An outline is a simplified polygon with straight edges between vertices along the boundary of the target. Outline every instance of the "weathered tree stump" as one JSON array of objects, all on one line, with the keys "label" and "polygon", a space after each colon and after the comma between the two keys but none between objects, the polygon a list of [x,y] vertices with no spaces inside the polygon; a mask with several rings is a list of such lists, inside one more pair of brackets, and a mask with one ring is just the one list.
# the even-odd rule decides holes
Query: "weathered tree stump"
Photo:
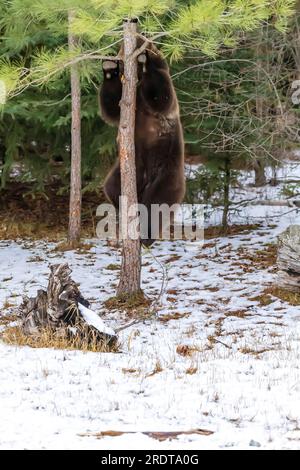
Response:
[{"label": "weathered tree stump", "polygon": [[89,303],[83,298],[77,285],[71,278],[71,270],[67,264],[59,264],[50,266],[50,275],[47,290],[38,290],[36,298],[31,298],[25,297],[22,304],[19,308],[19,312],[22,322],[22,330],[27,335],[37,335],[43,328],[49,328],[65,336],[74,338],[75,335],[88,342],[104,342],[107,344],[112,344],[116,342],[117,338],[116,333],[110,328],[108,328],[96,313],[89,309]]},{"label": "weathered tree stump", "polygon": [[300,225],[291,225],[279,236],[278,243],[278,248],[277,265],[279,270],[278,273],[277,282],[279,287],[295,292],[300,292]]}]

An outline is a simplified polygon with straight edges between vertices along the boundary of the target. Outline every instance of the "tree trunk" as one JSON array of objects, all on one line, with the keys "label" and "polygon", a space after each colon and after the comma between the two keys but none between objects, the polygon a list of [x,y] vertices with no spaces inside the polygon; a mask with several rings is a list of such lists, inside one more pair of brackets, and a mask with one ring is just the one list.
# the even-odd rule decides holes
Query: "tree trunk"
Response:
[{"label": "tree trunk", "polygon": [[228,216],[230,204],[229,196],[230,194],[230,185],[231,173],[230,169],[229,162],[226,161],[225,173],[224,180],[224,193],[223,206],[222,225],[224,232],[226,232],[228,228]]},{"label": "tree trunk", "polygon": [[292,225],[279,236],[279,241],[277,263],[278,268],[277,283],[279,287],[295,292],[300,293],[300,225]]},{"label": "tree trunk", "polygon": [[[120,206],[120,213],[123,244],[120,280],[117,292],[118,295],[125,294],[131,295],[140,292],[141,272],[141,248],[138,219],[136,169],[135,160],[135,126],[136,104],[137,70],[137,63],[136,58],[132,56],[137,46],[137,23],[133,20],[126,20],[123,25],[124,37],[124,77],[122,91],[122,98],[120,104],[120,122],[118,136],[119,151],[121,174],[121,188],[122,200]],[[135,224],[137,236],[133,238],[129,233],[129,226]],[[129,216],[128,212],[129,207],[134,209]]]},{"label": "tree trunk", "polygon": [[[69,222],[68,239],[71,244],[80,241],[81,221],[81,205],[82,201],[81,190],[81,98],[80,77],[78,67],[76,64],[71,66],[71,90],[72,112],[71,137],[71,169],[70,192]],[[70,51],[74,50],[77,45],[77,40],[69,30],[68,42]],[[73,19],[74,14],[71,10],[69,13],[69,27]]]},{"label": "tree trunk", "polygon": [[272,167],[272,176],[270,181],[270,185],[275,187],[278,186],[279,183],[277,175],[277,169],[276,167]]},{"label": "tree trunk", "polygon": [[266,179],[264,162],[260,161],[262,160],[257,159],[255,163],[255,168],[254,166],[255,174],[255,185],[256,187],[260,187],[266,185],[267,181]]},{"label": "tree trunk", "polygon": [[[260,95],[259,87],[262,81],[262,74],[263,62],[262,58],[264,53],[262,45],[263,43],[263,32],[261,29],[259,36],[257,48],[257,76],[256,99],[256,114],[260,121],[263,126],[264,110],[264,97]],[[264,162],[261,157],[261,151],[259,150],[256,152],[258,156],[254,164],[255,176],[255,186],[258,187],[264,186],[266,183],[265,166]]]}]

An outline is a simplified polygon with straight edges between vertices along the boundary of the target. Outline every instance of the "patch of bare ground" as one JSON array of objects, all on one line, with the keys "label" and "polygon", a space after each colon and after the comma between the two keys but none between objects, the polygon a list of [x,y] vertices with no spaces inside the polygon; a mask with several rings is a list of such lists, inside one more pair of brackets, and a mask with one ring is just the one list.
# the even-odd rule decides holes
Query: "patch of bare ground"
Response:
[{"label": "patch of bare ground", "polygon": [[[32,194],[32,184],[13,181],[12,183],[8,183],[5,189],[1,191],[0,204],[0,239],[7,240],[15,240],[19,238],[40,239],[47,239],[51,241],[59,241],[66,237],[68,226],[69,200],[69,193],[60,194],[61,185],[58,181],[45,186],[44,192],[36,193]],[[95,228],[97,223],[96,216],[96,210],[99,204],[104,201],[104,195],[102,191],[99,192],[84,192],[83,196],[82,215],[82,236],[88,238],[95,236]]]},{"label": "patch of bare ground", "polygon": [[171,313],[162,315],[158,317],[158,320],[163,323],[166,323],[170,321],[171,320],[177,320],[188,317],[191,314],[189,313],[183,313],[177,312],[173,312]]},{"label": "patch of bare ground", "polygon": [[193,375],[197,373],[198,369],[198,367],[194,367],[192,366],[186,369],[186,374],[189,375]]},{"label": "patch of bare ground", "polygon": [[[230,281],[238,281],[239,279],[239,277],[233,276],[223,276],[222,275],[223,279]],[[238,291],[240,290],[235,290]]]},{"label": "patch of bare ground", "polygon": [[217,242],[212,242],[208,243],[205,243],[202,248],[205,249],[215,248],[217,244],[215,243]]},{"label": "patch of bare ground", "polygon": [[169,296],[165,299],[170,303],[175,303],[177,301],[176,297],[171,297]]},{"label": "patch of bare ground", "polygon": [[15,307],[15,304],[11,303],[10,300],[6,299],[3,304],[2,309],[3,310],[7,310],[11,308]]},{"label": "patch of bare ground", "polygon": [[219,291],[220,289],[220,288],[216,286],[214,287],[206,287],[205,290],[211,292],[213,292],[214,293]]},{"label": "patch of bare ground", "polygon": [[120,269],[120,265],[114,264],[112,263],[108,265],[104,268],[107,270],[115,271],[119,271]]},{"label": "patch of bare ground", "polygon": [[232,262],[232,266],[235,267],[239,268],[244,273],[253,273],[257,269],[254,265],[246,264],[243,262],[239,260],[240,261],[236,261]]},{"label": "patch of bare ground", "polygon": [[250,355],[257,357],[262,354],[266,352],[272,351],[275,349],[273,348],[263,348],[259,350],[257,350],[247,347],[241,347],[243,348],[239,348],[238,351],[243,354]]},{"label": "patch of bare ground", "polygon": [[297,306],[300,305],[300,292],[298,293],[290,291],[274,286],[270,286],[264,290],[264,294],[267,295],[275,297],[283,301],[288,303],[293,306]]},{"label": "patch of bare ground", "polygon": [[[195,435],[210,436],[215,432],[209,430],[203,429],[192,429],[188,431],[168,431],[164,432],[146,431],[142,431],[142,434],[162,442],[167,440],[171,440],[176,439],[182,435]],[[130,432],[107,430],[109,431],[104,431],[97,433],[89,433],[79,434],[80,437],[94,437],[98,439],[101,439],[105,437],[118,437],[122,435],[131,434],[137,434],[134,431]]]},{"label": "patch of bare ground", "polygon": [[224,298],[220,297],[217,299],[222,305],[226,305],[230,303],[231,298]]},{"label": "patch of bare ground", "polygon": [[122,368],[123,375],[124,374],[135,374],[139,375],[141,373],[141,369],[129,368]]},{"label": "patch of bare ground", "polygon": [[177,289],[168,289],[167,292],[167,294],[173,295],[177,295],[178,291]]},{"label": "patch of bare ground", "polygon": [[224,314],[226,318],[227,317],[233,317],[242,318],[246,318],[252,315],[246,310],[236,310],[234,311],[229,311]]},{"label": "patch of bare ground", "polygon": [[78,254],[86,254],[90,253],[90,249],[95,246],[94,245],[90,243],[85,243],[80,241],[70,242],[66,240],[58,244],[52,251],[55,252],[62,252],[71,251],[75,250]]},{"label": "patch of bare ground", "polygon": [[256,296],[249,298],[250,301],[258,302],[260,306],[264,307],[269,305],[275,301],[269,294],[270,293],[263,292],[262,293]]},{"label": "patch of bare ground", "polygon": [[235,224],[237,225],[233,225],[229,226],[225,231],[223,226],[213,226],[209,227],[204,230],[205,239],[210,239],[219,237],[230,236],[239,235],[237,234],[243,233],[248,234],[258,229],[261,225],[259,224],[243,224],[239,225]]},{"label": "patch of bare ground", "polygon": [[[244,247],[240,247],[237,251],[240,259],[243,259],[251,262],[253,266],[264,269],[272,267],[276,270],[277,248],[275,244],[271,244],[260,250],[250,251]],[[238,265],[244,269],[248,270],[248,266],[235,262],[234,265]]]},{"label": "patch of bare ground", "polygon": [[[3,314],[5,315],[0,315],[0,326],[4,326],[9,325],[9,324],[18,320],[18,316],[16,315],[7,315]],[[11,306],[13,305],[9,304],[11,308]]]},{"label": "patch of bare ground", "polygon": [[179,260],[181,257],[180,255],[176,254],[172,255],[164,262],[167,264],[172,263]]},{"label": "patch of bare ground", "polygon": [[150,313],[152,301],[141,291],[132,295],[124,294],[109,298],[103,304],[106,310],[113,311],[119,310],[124,311],[130,316],[139,317],[139,318],[148,317]]},{"label": "patch of bare ground", "polygon": [[184,357],[192,356],[195,352],[199,352],[200,351],[198,347],[196,346],[187,345],[181,344],[182,345],[178,345],[176,349],[176,353]]}]

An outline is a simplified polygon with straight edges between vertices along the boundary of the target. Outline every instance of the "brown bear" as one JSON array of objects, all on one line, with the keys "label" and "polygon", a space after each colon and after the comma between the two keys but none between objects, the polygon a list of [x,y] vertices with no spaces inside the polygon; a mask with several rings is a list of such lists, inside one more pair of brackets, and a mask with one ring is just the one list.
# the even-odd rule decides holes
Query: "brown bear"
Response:
[{"label": "brown bear", "polygon": [[[138,77],[136,111],[135,140],[138,201],[147,207],[149,215],[148,239],[142,241],[146,246],[154,243],[151,239],[151,221],[150,212],[151,204],[166,204],[170,206],[176,203],[181,203],[185,192],[184,159],[184,143],[178,103],[176,95],[169,72],[168,64],[154,44],[150,43],[147,47],[145,52],[138,57]],[[120,109],[119,105],[122,93],[122,75],[123,65],[122,61],[112,61],[104,60],[103,65],[103,82],[100,92],[100,103],[102,116],[105,121],[112,125],[119,125]],[[118,209],[121,192],[120,171],[119,159],[117,161],[104,182],[104,190],[107,198]],[[142,40],[138,39],[138,47],[142,45]]]}]

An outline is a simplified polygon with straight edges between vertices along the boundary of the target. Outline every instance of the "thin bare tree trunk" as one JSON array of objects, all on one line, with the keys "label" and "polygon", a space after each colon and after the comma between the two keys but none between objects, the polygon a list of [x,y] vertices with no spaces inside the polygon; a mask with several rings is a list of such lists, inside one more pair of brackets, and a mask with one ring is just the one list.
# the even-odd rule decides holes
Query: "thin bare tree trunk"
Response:
[{"label": "thin bare tree trunk", "polygon": [[266,185],[267,181],[266,179],[264,162],[258,159],[255,162],[255,168],[254,166],[255,174],[255,185],[256,187],[260,187]]},{"label": "thin bare tree trunk", "polygon": [[[122,261],[120,279],[117,294],[127,294],[131,295],[140,291],[141,275],[141,253],[139,227],[137,223],[137,237],[133,238],[128,232],[129,225],[138,220],[137,203],[137,190],[135,156],[135,122],[136,106],[137,68],[137,62],[133,54],[137,46],[137,23],[133,20],[125,20],[123,25],[124,37],[124,77],[122,93],[122,98],[120,104],[120,121],[118,137],[119,151],[121,174],[121,186],[122,200],[120,208],[122,235],[123,240]],[[131,207],[137,207],[129,216],[127,211]]]},{"label": "thin bare tree trunk", "polygon": [[[261,95],[259,89],[260,84],[262,80],[262,74],[263,62],[262,57],[264,52],[262,47],[263,41],[263,31],[261,30],[259,35],[258,44],[256,49],[257,55],[257,76],[256,99],[256,114],[261,122],[261,126],[263,125],[264,113],[264,99]],[[263,161],[259,151],[254,165],[255,177],[255,186],[258,187],[264,186],[266,183],[265,166],[265,162]]]},{"label": "thin bare tree trunk", "polygon": [[230,165],[228,161],[226,160],[225,172],[224,177],[224,187],[223,206],[222,223],[222,227],[225,233],[227,233],[226,232],[228,228],[228,217],[230,205],[230,199],[229,201],[230,192],[231,174]]},{"label": "thin bare tree trunk", "polygon": [[[80,77],[78,67],[76,64],[71,66],[71,89],[72,111],[71,138],[71,170],[70,193],[69,222],[68,239],[70,243],[78,242],[80,238],[81,224],[81,205],[82,201],[81,188],[81,98]],[[70,51],[74,50],[77,46],[77,40],[69,30],[68,42]],[[69,13],[69,27],[73,19],[74,14],[71,10]]]}]

